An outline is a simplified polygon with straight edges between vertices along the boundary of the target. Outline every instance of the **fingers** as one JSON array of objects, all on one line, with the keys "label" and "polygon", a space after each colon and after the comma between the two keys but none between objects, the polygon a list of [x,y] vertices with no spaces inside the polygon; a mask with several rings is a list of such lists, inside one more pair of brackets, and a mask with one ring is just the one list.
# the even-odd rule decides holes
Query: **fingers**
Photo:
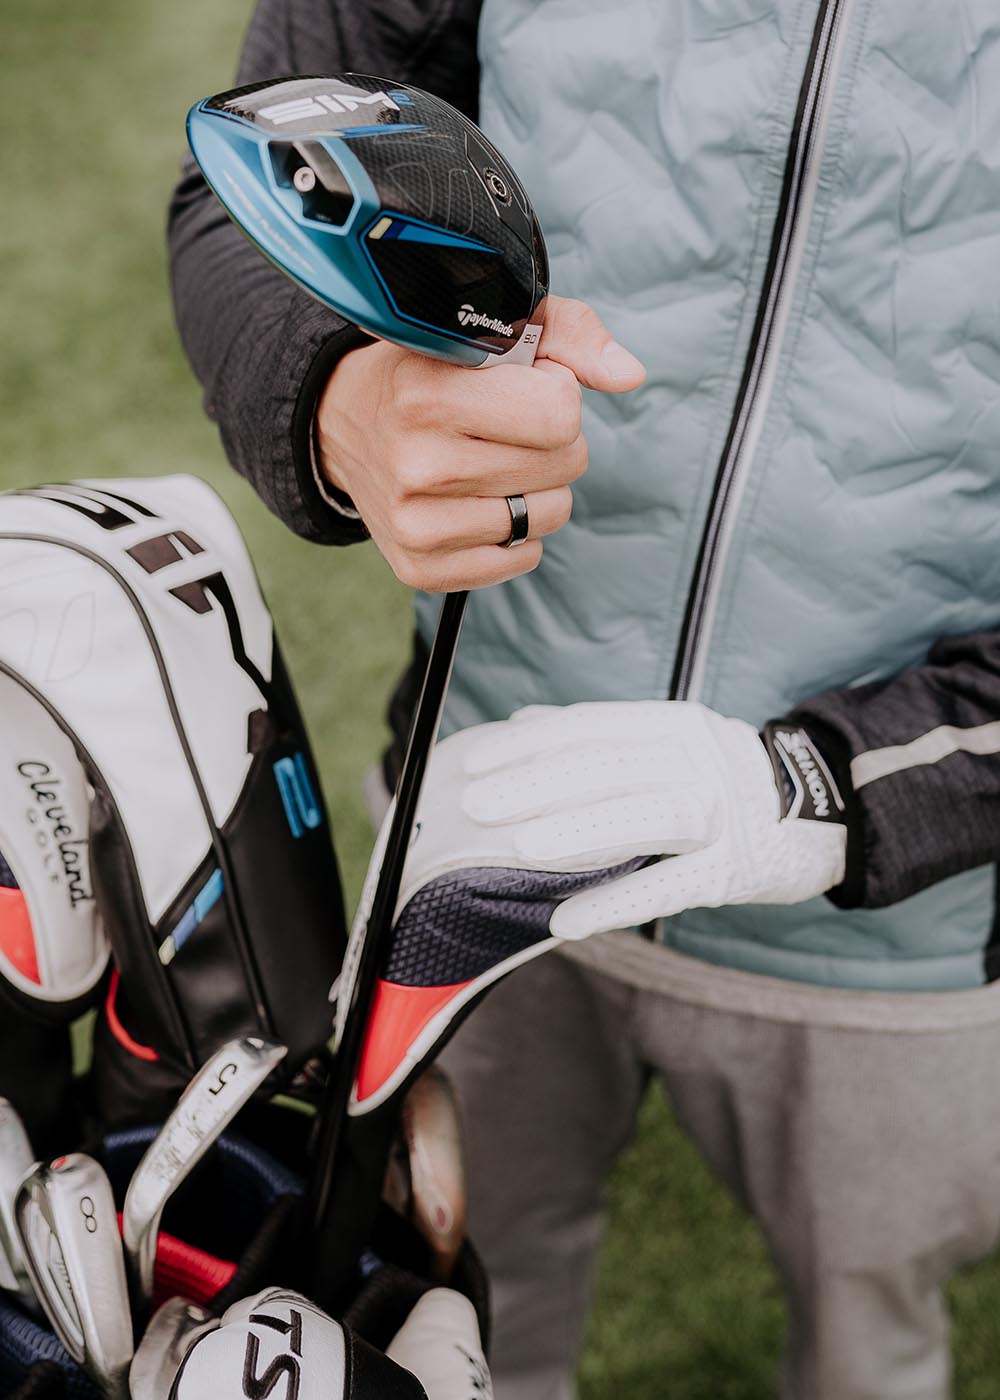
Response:
[{"label": "fingers", "polygon": [[667,709],[662,701],[608,702],[585,702],[567,707],[537,707],[537,711],[484,737],[465,757],[465,772],[474,776],[526,762],[538,755],[611,741],[629,742],[689,737],[700,720],[700,707],[692,705]]},{"label": "fingers", "polygon": [[522,545],[511,550],[499,549],[495,543],[457,551],[436,552],[426,555],[406,553],[380,545],[381,550],[400,581],[410,587],[434,593],[486,587],[518,577],[536,568],[541,559],[543,546],[539,540],[529,540]]},{"label": "fingers", "polygon": [[587,447],[585,439],[579,434],[573,443],[558,451],[519,447],[473,438],[454,440],[428,435],[408,445],[395,467],[401,494],[429,498],[458,497],[491,497],[501,499],[509,495],[541,491],[574,484],[587,468]]},{"label": "fingers", "polygon": [[619,797],[571,811],[560,812],[526,822],[514,831],[514,844],[517,855],[534,868],[556,871],[608,868],[639,856],[679,855],[701,849],[718,836],[718,815],[693,787],[667,793],[647,793]]},{"label": "fingers", "polygon": [[589,388],[612,393],[627,392],[639,387],[646,377],[645,367],[631,353],[613,339],[594,310],[582,302],[551,296],[545,302],[543,331],[538,350],[539,359],[557,362],[570,370],[581,384]]},{"label": "fingers", "polygon": [[709,849],[686,855],[669,857],[613,882],[573,896],[558,906],[549,924],[554,936],[570,940],[585,938],[597,933],[644,924],[655,918],[672,916],[687,908],[716,906],[724,901],[724,893],[719,888],[719,863],[715,852]]},{"label": "fingers", "polygon": [[499,364],[484,372],[472,374],[423,358],[407,366],[398,407],[414,429],[440,429],[509,446],[556,450],[570,445],[580,436],[582,401],[580,385],[571,370],[556,362],[539,361],[533,366]]},{"label": "fingers", "polygon": [[[570,514],[569,489],[587,469],[587,445],[581,431],[582,384],[617,392],[636,387],[643,378],[642,366],[613,341],[595,313],[583,304],[550,297],[540,359],[532,366],[499,364],[480,374],[439,362],[382,342],[356,349],[342,358],[325,386],[317,408],[315,437],[319,470],[331,485],[349,497],[374,542],[402,582],[421,589],[476,588],[513,578],[536,566],[542,556],[539,541],[566,523]],[[524,494],[529,508],[529,541],[513,551],[495,549],[509,537],[510,522],[504,497]]]},{"label": "fingers", "polygon": [[469,784],[463,795],[462,808],[475,820],[485,825],[508,824],[617,797],[645,792],[671,790],[697,780],[697,776],[673,744],[650,745],[645,739],[631,741],[607,740],[576,746],[570,752],[542,753],[532,762],[502,768]]},{"label": "fingers", "polygon": [[[511,533],[511,512],[504,496],[485,498],[460,496],[446,502],[424,498],[411,503],[404,517],[402,513],[396,528],[396,539],[413,555],[427,554],[441,550],[469,549],[482,545],[504,545]],[[528,540],[538,540],[560,529],[570,517],[573,502],[572,493],[567,486],[526,493],[524,498],[528,514]]]}]

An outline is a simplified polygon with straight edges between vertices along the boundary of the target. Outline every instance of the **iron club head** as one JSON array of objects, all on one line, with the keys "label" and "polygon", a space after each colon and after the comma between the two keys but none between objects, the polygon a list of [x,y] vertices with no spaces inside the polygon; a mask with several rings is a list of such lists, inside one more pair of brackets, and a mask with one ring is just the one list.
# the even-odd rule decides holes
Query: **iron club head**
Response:
[{"label": "iron club head", "polygon": [[6,1098],[0,1097],[0,1288],[14,1293],[28,1310],[37,1313],[38,1305],[23,1256],[14,1216],[14,1202],[18,1186],[36,1160],[22,1120],[14,1107]]},{"label": "iron club head", "polygon": [[367,331],[417,351],[476,367],[508,358],[532,362],[540,330],[538,309],[547,292],[548,266],[544,242],[527,196],[510,166],[476,126],[450,105],[419,89],[377,77],[350,73],[338,76],[280,79],[230,91],[197,103],[188,116],[188,141],[205,177],[231,217],[272,261],[319,299]]},{"label": "iron club head", "polygon": [[172,1386],[188,1352],[200,1337],[219,1327],[220,1321],[198,1305],[177,1295],[164,1303],[153,1316],[138,1346],[129,1374],[131,1400],[163,1400],[172,1393]]},{"label": "iron club head", "polygon": [[136,1309],[146,1311],[151,1303],[157,1237],[163,1210],[174,1192],[285,1055],[286,1047],[253,1037],[245,1037],[226,1044],[205,1063],[191,1081],[174,1110],[138,1164],[128,1188],[124,1204],[122,1232]]},{"label": "iron club head", "polygon": [[106,1396],[128,1400],[128,1367],[133,1353],[132,1323],[116,1210],[110,1183],[100,1164],[84,1154],[74,1153],[35,1167],[20,1184],[15,1201],[15,1219],[26,1265],[35,1291],[62,1344]]}]

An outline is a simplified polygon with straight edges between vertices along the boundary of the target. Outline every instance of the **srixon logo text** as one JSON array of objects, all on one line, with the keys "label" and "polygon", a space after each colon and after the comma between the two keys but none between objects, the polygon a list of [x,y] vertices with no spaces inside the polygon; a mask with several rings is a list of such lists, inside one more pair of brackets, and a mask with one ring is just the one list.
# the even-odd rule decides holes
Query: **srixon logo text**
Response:
[{"label": "srixon logo text", "polygon": [[778,731],[776,736],[795,763],[813,800],[816,818],[827,818],[831,815],[830,796],[826,782],[818,767],[810,744],[803,730],[793,731]]},{"label": "srixon logo text", "polygon": [[25,781],[32,800],[26,812],[28,823],[35,828],[35,839],[47,877],[53,883],[64,882],[72,906],[93,899],[88,880],[87,839],[76,835],[66,806],[61,796],[63,782],[43,760],[25,760],[18,764],[18,772]]}]

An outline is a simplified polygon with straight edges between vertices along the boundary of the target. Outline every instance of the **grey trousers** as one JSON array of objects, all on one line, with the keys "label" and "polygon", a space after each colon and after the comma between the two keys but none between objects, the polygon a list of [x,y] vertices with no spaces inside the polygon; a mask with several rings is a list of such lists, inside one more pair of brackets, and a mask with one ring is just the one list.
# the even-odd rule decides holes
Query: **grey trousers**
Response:
[{"label": "grey trousers", "polygon": [[708,1164],[760,1223],[787,1295],[789,1332],[781,1393],[785,1400],[945,1400],[951,1390],[948,1321],[940,1287],[959,1266],[988,1254],[1000,1234],[1000,1004],[998,989],[924,996],[844,993],[792,986],[694,963],[662,948],[640,948],[635,935],[611,935],[591,948],[548,954],[515,973],[491,993],[462,1027],[442,1057],[458,1088],[466,1125],[471,1185],[470,1227],[491,1272],[495,1307],[493,1362],[497,1400],[570,1400],[603,1220],[603,1186],[617,1155],[630,1137],[648,1074],[660,1076],[678,1119]]}]

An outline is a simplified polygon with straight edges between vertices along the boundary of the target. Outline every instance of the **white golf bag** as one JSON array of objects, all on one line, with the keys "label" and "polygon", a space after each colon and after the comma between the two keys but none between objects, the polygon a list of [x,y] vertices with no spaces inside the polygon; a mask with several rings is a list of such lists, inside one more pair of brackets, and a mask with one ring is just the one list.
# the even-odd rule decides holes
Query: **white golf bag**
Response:
[{"label": "white golf bag", "polygon": [[331,1028],[327,991],[340,966],[344,936],[341,893],[329,828],[312,755],[248,553],[228,510],[208,486],[189,476],[151,480],[92,481],[34,488],[0,495],[0,992],[35,1014],[66,1020],[99,996],[111,949],[126,994],[118,1024],[124,1044],[186,1076],[221,1044],[239,1034],[264,1034],[287,1044],[290,1071],[325,1043]]}]

